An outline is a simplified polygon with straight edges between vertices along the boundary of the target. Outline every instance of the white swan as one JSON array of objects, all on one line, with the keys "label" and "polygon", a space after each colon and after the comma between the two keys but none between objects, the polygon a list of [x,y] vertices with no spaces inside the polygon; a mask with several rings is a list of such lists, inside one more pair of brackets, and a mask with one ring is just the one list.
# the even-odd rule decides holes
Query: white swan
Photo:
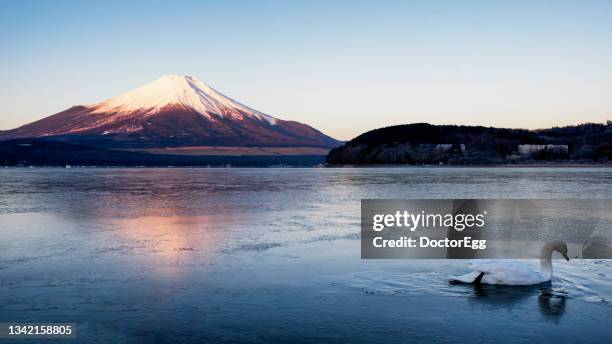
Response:
[{"label": "white swan", "polygon": [[565,259],[569,261],[567,253],[567,245],[560,241],[552,241],[544,246],[541,251],[540,260],[540,271],[534,271],[530,264],[521,261],[501,260],[475,260],[468,265],[475,271],[459,276],[455,276],[450,279],[451,283],[464,283],[506,285],[534,285],[550,281],[553,273],[552,262],[551,260],[553,251],[557,251],[562,254]]}]

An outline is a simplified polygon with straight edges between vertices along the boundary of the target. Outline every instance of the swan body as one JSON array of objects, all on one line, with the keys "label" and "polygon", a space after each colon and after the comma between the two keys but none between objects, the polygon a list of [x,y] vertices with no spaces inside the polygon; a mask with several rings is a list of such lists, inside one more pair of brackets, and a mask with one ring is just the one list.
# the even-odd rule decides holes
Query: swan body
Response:
[{"label": "swan body", "polygon": [[535,271],[530,264],[522,261],[508,260],[476,260],[471,262],[469,266],[473,271],[464,275],[452,277],[451,282],[457,283],[507,285],[534,285],[550,281],[553,274],[552,262],[551,260],[553,251],[558,251],[569,261],[566,244],[560,241],[554,241],[545,245],[542,249],[540,257],[540,271]]}]

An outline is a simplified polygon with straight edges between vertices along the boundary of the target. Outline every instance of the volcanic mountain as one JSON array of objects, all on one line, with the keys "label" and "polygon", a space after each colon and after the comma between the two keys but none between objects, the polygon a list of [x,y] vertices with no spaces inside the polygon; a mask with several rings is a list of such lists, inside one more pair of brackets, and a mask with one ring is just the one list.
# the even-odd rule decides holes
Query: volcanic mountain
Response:
[{"label": "volcanic mountain", "polygon": [[41,137],[48,139],[86,143],[96,146],[123,148],[175,147],[192,146],[230,146],[291,147],[309,147],[332,148],[342,143],[307,125],[294,121],[282,120],[262,113],[227,97],[192,76],[166,75],[146,85],[97,104],[76,106],[37,121],[12,130],[0,132],[0,139],[28,138]]}]

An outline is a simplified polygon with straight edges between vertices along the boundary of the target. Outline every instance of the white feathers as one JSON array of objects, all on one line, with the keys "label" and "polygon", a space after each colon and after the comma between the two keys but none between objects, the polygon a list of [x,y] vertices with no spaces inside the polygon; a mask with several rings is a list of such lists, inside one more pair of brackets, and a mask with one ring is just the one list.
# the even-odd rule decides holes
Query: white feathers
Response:
[{"label": "white feathers", "polygon": [[507,285],[533,285],[549,281],[552,274],[545,271],[539,272],[534,270],[532,266],[528,263],[523,261],[505,260],[474,260],[468,265],[473,271],[464,275],[453,277],[453,280],[465,283],[473,283],[480,274],[484,273],[480,283],[486,284]]},{"label": "white feathers", "polygon": [[473,271],[463,275],[452,277],[451,282],[492,284],[499,285],[534,285],[550,281],[553,275],[552,258],[553,250],[561,253],[565,259],[569,261],[567,245],[560,241],[556,240],[548,243],[543,246],[540,256],[540,271],[535,271],[530,264],[524,261],[508,260],[475,260],[470,262],[469,266]]}]

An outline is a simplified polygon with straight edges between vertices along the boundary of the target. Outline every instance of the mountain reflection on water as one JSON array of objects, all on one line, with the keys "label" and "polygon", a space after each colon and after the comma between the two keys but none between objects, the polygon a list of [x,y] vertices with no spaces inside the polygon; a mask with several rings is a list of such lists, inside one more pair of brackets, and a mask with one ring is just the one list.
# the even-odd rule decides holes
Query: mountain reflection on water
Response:
[{"label": "mountain reflection on water", "polygon": [[[466,272],[467,261],[433,260],[361,260],[359,237],[360,199],[365,198],[583,198],[612,199],[612,168],[367,168],[341,169],[86,169],[5,169],[0,171],[0,322],[14,321],[77,322],[78,342],[111,341],[115,342],[258,341],[271,341],[452,342],[512,341],[518,333],[529,335],[532,342],[581,341],[580,331],[588,332],[591,342],[610,340],[609,317],[612,298],[612,261],[577,259],[555,263],[555,276],[550,286],[521,289],[460,287],[448,285],[448,276]],[[610,229],[594,226],[594,237]]]}]

